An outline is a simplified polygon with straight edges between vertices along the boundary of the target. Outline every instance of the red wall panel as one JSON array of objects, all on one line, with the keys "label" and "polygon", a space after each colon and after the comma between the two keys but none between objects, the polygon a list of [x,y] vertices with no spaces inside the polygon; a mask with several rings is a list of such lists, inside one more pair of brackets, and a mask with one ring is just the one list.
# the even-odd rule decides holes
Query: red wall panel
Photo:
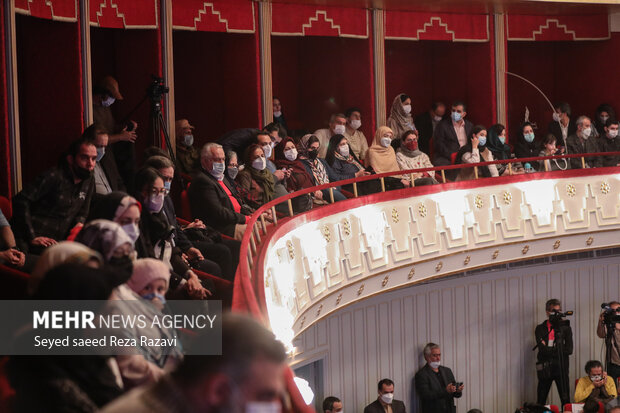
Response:
[{"label": "red wall panel", "polygon": [[198,145],[214,140],[228,130],[239,128],[257,128],[259,116],[256,64],[257,55],[254,35],[198,32],[174,31],[173,40],[175,71],[175,98],[177,119],[186,118],[196,127],[195,138]]},{"label": "red wall panel", "polygon": [[254,17],[254,2],[249,0],[218,0],[210,2],[206,2],[201,0],[176,0],[172,3],[173,11],[172,10],[174,28],[183,29],[214,32],[227,32],[252,33],[256,31],[256,25]]},{"label": "red wall panel", "polygon": [[326,127],[331,113],[344,112],[348,107],[357,106],[362,110],[362,130],[367,138],[371,139],[374,133],[373,126],[372,63],[369,52],[369,40],[325,37],[272,37],[273,95],[281,99],[284,113],[291,129],[302,129],[312,132],[317,129]]},{"label": "red wall panel", "polygon": [[159,25],[158,20],[158,0],[91,0],[89,4],[90,23],[99,27],[114,28],[141,28],[146,29],[155,28]]},{"label": "red wall panel", "polygon": [[[0,169],[0,195],[10,197],[11,193],[11,185],[10,150],[9,138],[7,88],[7,81],[6,70],[0,71]],[[0,24],[0,63],[3,68],[6,67],[5,30],[4,24]],[[0,7],[0,21],[4,22],[4,7]]]},{"label": "red wall panel", "polygon": [[[597,106],[601,103],[610,103],[617,112],[620,108],[620,79],[617,75],[617,68],[620,63],[620,57],[617,52],[620,48],[620,33],[612,33],[611,39],[606,41],[556,42],[508,42],[508,70],[526,78],[538,86],[554,104],[558,101],[567,101],[571,106],[573,118],[583,114],[593,117]],[[524,107],[528,105],[531,120],[537,123],[546,135],[548,124],[552,119],[552,110],[541,95],[523,81],[512,76],[508,76],[508,114],[511,131],[516,131],[523,120]],[[537,132],[537,137],[541,138],[542,133]]]},{"label": "red wall panel", "polygon": [[14,0],[15,4],[15,9],[17,13],[29,15],[36,17],[62,21],[68,21],[73,22],[77,21],[78,13],[78,2],[75,0]]},{"label": "red wall panel", "polygon": [[18,65],[20,128],[23,182],[26,184],[42,171],[54,165],[63,151],[67,149],[70,142],[80,136],[82,128],[80,61],[80,52],[78,46],[79,26],[75,23],[64,23],[16,15],[16,34]]},{"label": "red wall panel", "polygon": [[392,102],[397,94],[405,93],[411,96],[414,116],[427,111],[435,100],[442,100],[448,105],[455,100],[463,100],[468,104],[467,117],[473,122],[490,126],[493,120],[493,90],[494,76],[491,69],[490,58],[490,43],[460,43],[437,41],[424,41],[416,42],[410,41],[388,40],[386,44],[386,92],[387,116],[389,116]]},{"label": "red wall panel", "polygon": [[[92,75],[94,83],[106,75],[112,75],[118,80],[120,91],[125,100],[115,102],[111,107],[117,121],[126,117],[146,95],[147,88],[152,84],[152,75],[161,75],[159,60],[158,33],[156,30],[131,30],[91,28],[91,47]],[[138,162],[142,161],[141,156],[143,149],[154,144],[154,139],[149,117],[150,107],[150,102],[146,99],[129,118],[138,122],[136,146],[136,153]]]}]

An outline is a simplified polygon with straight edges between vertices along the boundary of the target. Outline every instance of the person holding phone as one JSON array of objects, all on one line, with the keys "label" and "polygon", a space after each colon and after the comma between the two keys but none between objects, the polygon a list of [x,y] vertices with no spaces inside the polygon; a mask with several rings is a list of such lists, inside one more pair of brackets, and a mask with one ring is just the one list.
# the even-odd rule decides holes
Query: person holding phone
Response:
[{"label": "person holding phone", "polygon": [[431,342],[425,346],[423,352],[426,363],[416,374],[414,379],[416,392],[420,400],[421,413],[456,413],[456,408],[454,398],[461,398],[464,387],[464,384],[455,380],[454,376],[450,368],[441,366],[441,351],[439,345]]}]

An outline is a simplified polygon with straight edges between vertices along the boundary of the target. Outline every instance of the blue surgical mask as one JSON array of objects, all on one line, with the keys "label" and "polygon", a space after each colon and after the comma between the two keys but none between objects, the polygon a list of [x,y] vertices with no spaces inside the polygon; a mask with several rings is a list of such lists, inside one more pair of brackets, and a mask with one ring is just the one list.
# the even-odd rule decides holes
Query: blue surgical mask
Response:
[{"label": "blue surgical mask", "polygon": [[100,102],[103,107],[108,107],[112,105],[115,101],[116,100],[115,98],[111,96],[108,96]]},{"label": "blue surgical mask", "polygon": [[462,114],[458,112],[454,111],[453,111],[451,115],[452,119],[456,122],[459,122],[462,118]]},{"label": "blue surgical mask", "polygon": [[171,187],[171,183],[170,181],[166,181],[165,183],[164,181],[164,188],[168,190],[169,192]]},{"label": "blue surgical mask", "polygon": [[502,144],[505,144],[505,140],[506,140],[505,136],[499,136],[499,139]]},{"label": "blue surgical mask", "polygon": [[524,137],[527,142],[530,143],[534,141],[534,137],[535,137],[534,133],[527,133],[523,135],[525,136]]},{"label": "blue surgical mask", "polygon": [[126,234],[127,234],[134,244],[139,237],[140,233],[139,227],[137,224],[133,223],[128,223],[130,224],[123,225],[122,227]]},{"label": "blue surgical mask", "polygon": [[153,213],[158,213],[162,210],[164,201],[164,194],[162,193],[157,194],[159,195],[151,195],[148,197],[146,205],[148,210],[149,211]]},{"label": "blue surgical mask", "polygon": [[479,136],[479,146],[484,146],[486,144],[487,140],[486,136]]},{"label": "blue surgical mask", "polygon": [[164,306],[166,303],[166,298],[162,295],[153,292],[142,296],[142,298],[146,300],[151,301],[155,298],[158,298]]},{"label": "blue surgical mask", "polygon": [[104,157],[105,153],[105,147],[97,147],[96,149],[97,153],[96,162],[100,162],[103,157]]}]

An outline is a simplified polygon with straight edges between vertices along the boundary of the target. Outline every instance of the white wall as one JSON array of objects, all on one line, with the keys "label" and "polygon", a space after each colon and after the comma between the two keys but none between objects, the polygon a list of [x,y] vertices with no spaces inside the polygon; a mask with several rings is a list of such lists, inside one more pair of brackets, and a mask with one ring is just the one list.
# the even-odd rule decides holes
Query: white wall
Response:
[{"label": "white wall", "polygon": [[[429,340],[441,344],[443,364],[452,368],[457,380],[466,382],[464,396],[457,402],[457,412],[463,413],[472,408],[480,408],[486,413],[512,412],[525,401],[536,401],[535,353],[531,350],[534,345],[533,333],[535,326],[545,318],[544,303],[548,298],[561,298],[564,310],[575,310],[575,315],[570,319],[574,334],[575,352],[570,358],[571,395],[574,391],[574,379],[581,376],[586,360],[603,358],[603,341],[596,336],[595,329],[602,302],[620,298],[620,257],[608,257],[510,269],[435,282],[381,294],[345,308],[320,321],[299,336],[295,343],[298,351],[294,360],[294,367],[319,359],[324,359],[324,389],[326,395],[336,395],[343,400],[346,412],[361,411],[365,405],[376,398],[376,382],[387,376],[396,382],[396,398],[405,401],[409,413],[418,411],[417,405],[412,406],[410,390],[413,375],[424,364],[420,351]],[[559,404],[557,393],[553,386],[552,403]]]}]

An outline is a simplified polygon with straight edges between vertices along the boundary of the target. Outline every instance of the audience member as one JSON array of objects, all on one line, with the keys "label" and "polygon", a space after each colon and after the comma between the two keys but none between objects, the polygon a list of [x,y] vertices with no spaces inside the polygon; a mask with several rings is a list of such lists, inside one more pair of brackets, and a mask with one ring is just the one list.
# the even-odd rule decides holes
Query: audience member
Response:
[{"label": "audience member", "polygon": [[[433,166],[429,158],[426,154],[419,150],[418,145],[418,136],[411,130],[404,133],[400,139],[401,144],[396,153],[396,160],[401,170],[405,170],[427,168],[432,168]],[[413,181],[414,186],[418,186],[436,184],[435,175],[435,171],[430,171],[426,172],[413,173],[414,183]],[[406,174],[402,177],[410,182],[411,179],[411,174]]]},{"label": "audience member", "polygon": [[187,192],[191,207],[192,217],[199,219],[216,230],[240,241],[246,228],[246,222],[254,210],[242,201],[234,186],[224,174],[225,168],[225,158],[224,151],[221,145],[214,143],[208,143],[201,149],[201,167],[195,176]]},{"label": "audience member", "polygon": [[597,107],[594,119],[594,126],[598,136],[604,136],[606,132],[604,128],[605,128],[608,120],[617,121],[617,119],[615,111],[611,105],[604,103]]},{"label": "audience member", "polygon": [[[507,131],[504,125],[500,124],[496,124],[487,129],[487,147],[491,152],[494,158],[498,160],[505,160],[511,158],[511,147],[506,142],[506,135]],[[498,172],[501,174],[506,165],[498,165]]]},{"label": "audience member", "polygon": [[576,386],[574,398],[576,403],[584,403],[589,401],[599,402],[604,404],[607,411],[610,407],[614,407],[618,404],[616,399],[617,395],[616,385],[613,378],[606,373],[603,369],[601,362],[596,360],[591,360],[586,363],[585,368],[586,376],[581,377],[578,381]]},{"label": "audience member", "polygon": [[[475,163],[493,161],[493,156],[486,146],[487,140],[487,132],[484,126],[478,125],[473,128],[470,138],[470,141],[464,146],[459,149],[456,158],[456,164],[471,164]],[[488,177],[497,177],[499,174],[496,165],[490,165],[478,167],[479,172],[479,176]],[[461,168],[456,179],[458,181],[476,179],[474,168]]]},{"label": "audience member", "polygon": [[246,151],[244,162],[246,167],[237,175],[236,182],[240,194],[246,203],[255,209],[274,199],[275,189],[275,177],[266,167],[267,163],[263,148],[257,144],[252,144]]},{"label": "audience member", "polygon": [[[378,128],[375,134],[375,138],[373,143],[369,149],[367,158],[368,164],[376,174],[399,171],[400,169],[397,161],[395,152],[391,145],[392,140],[394,136],[392,131],[389,127],[383,126]],[[384,179],[389,189],[394,189],[411,186],[410,182],[401,176],[393,176]]]},{"label": "audience member", "polygon": [[[619,129],[619,124],[618,120],[608,119],[603,129],[603,131],[597,139],[598,149],[599,152],[620,152],[620,138],[618,137]],[[607,167],[612,166],[620,166],[620,155],[604,155],[601,160],[601,166]]]},{"label": "audience member", "polygon": [[326,398],[323,401],[322,407],[323,413],[342,413],[343,411],[343,404],[341,400],[334,396],[330,396]]},{"label": "audience member", "polygon": [[[451,111],[451,117],[440,121],[435,130],[434,141],[434,155],[433,164],[437,166],[443,166],[452,164],[452,154],[457,153],[459,149],[467,144],[473,128],[473,124],[466,119],[467,112],[467,108],[464,102],[456,101],[452,104]],[[456,173],[449,173],[451,177]]]},{"label": "audience member", "polygon": [[558,147],[565,147],[567,138],[576,133],[577,127],[573,120],[570,118],[571,114],[571,109],[569,104],[565,102],[558,102],[554,107],[555,111],[553,114],[553,120],[548,127],[549,133],[553,134],[556,138],[556,143]]},{"label": "audience member", "polygon": [[241,315],[225,314],[222,323],[222,355],[208,356],[187,356],[178,369],[155,384],[131,392],[107,406],[101,413],[122,413],[127,412],[138,413],[197,412],[236,412],[281,411],[283,407],[280,401],[285,391],[284,374],[286,355],[283,345],[275,339],[272,333],[255,321]]},{"label": "audience member", "polygon": [[[368,143],[364,134],[360,129],[362,124],[361,119],[361,109],[354,107],[348,109],[345,111],[346,121],[345,133],[343,134],[348,140],[350,148],[358,159],[363,161],[366,157],[366,154],[368,150]],[[326,146],[329,142],[322,142]]]},{"label": "audience member", "polygon": [[[539,156],[540,150],[539,144],[536,140],[532,123],[526,122],[521,125],[518,135],[517,133],[517,141],[515,145],[515,154],[516,158],[530,158]],[[534,169],[539,169],[539,163],[535,161],[529,161],[524,166],[527,171],[528,164]]]},{"label": "audience member", "polygon": [[[605,322],[605,318],[606,310],[603,310],[600,315],[597,327],[597,336],[600,338],[605,339],[605,346],[608,354],[607,365],[609,376],[613,378],[614,383],[618,383],[618,378],[620,378],[620,323],[613,323],[613,325],[607,325]],[[616,316],[619,308],[620,308],[620,302],[613,301],[608,304],[612,316]]]},{"label": "audience member", "polygon": [[418,131],[419,145],[421,151],[429,155],[431,149],[430,146],[430,140],[433,138],[436,128],[446,113],[446,104],[440,101],[436,101],[432,105],[430,110],[420,114],[415,119],[415,125]]},{"label": "audience member", "polygon": [[[597,140],[591,137],[592,133],[591,120],[586,116],[579,116],[576,122],[577,128],[576,134],[569,135],[566,141],[566,150],[568,154],[585,154],[598,152]],[[584,159],[586,168],[600,167],[602,163],[600,157],[586,157]],[[582,163],[582,158],[570,158],[571,169],[580,169],[584,167]]]},{"label": "audience member", "polygon": [[[347,139],[342,135],[334,135],[330,140],[325,159],[327,165],[331,168],[334,181],[338,181],[351,179],[370,175],[371,174],[359,161],[350,149]],[[359,196],[377,192],[381,190],[378,181],[370,180],[357,184]],[[354,192],[353,185],[349,183],[341,188],[350,192]]]},{"label": "audience member", "polygon": [[600,408],[599,402],[592,400],[586,400],[583,406],[583,408],[582,413],[598,413]]},{"label": "audience member", "polygon": [[404,404],[402,401],[394,399],[394,383],[391,379],[385,378],[378,382],[378,396],[376,400],[365,407],[363,413],[406,413],[406,409]]},{"label": "audience member", "polygon": [[[552,134],[548,134],[543,141],[541,151],[538,156],[544,157],[549,156],[560,155],[562,150],[556,149],[556,137]],[[543,161],[540,165],[540,171],[548,171],[565,170],[568,168],[568,164],[567,159],[561,158],[559,159],[555,159],[547,160]]]},{"label": "audience member", "polygon": [[272,122],[264,127],[263,130],[269,134],[272,140],[274,146],[281,142],[284,139],[288,137],[288,133],[285,127],[281,123]]},{"label": "audience member", "polygon": [[412,130],[417,134],[416,128],[413,122],[412,113],[412,103],[411,99],[408,95],[401,93],[394,98],[389,116],[387,120],[386,126],[390,128],[395,136],[398,137],[402,136],[407,130]]},{"label": "audience member", "polygon": [[170,272],[168,268],[162,261],[151,258],[138,259],[134,262],[132,276],[127,282],[128,287],[142,298],[148,301],[161,311],[163,310],[166,303],[165,295],[169,288]]},{"label": "audience member", "polygon": [[29,264],[26,266],[26,255],[18,249],[14,235],[8,221],[0,209],[0,264],[19,269],[26,272],[30,272],[32,270],[32,266],[36,260],[36,256],[30,255]]},{"label": "audience member", "polygon": [[563,406],[569,402],[569,380],[568,376],[569,366],[569,356],[573,351],[573,344],[572,331],[567,322],[563,322],[557,314],[561,312],[561,302],[557,299],[550,299],[545,303],[545,308],[548,319],[539,324],[535,330],[535,338],[538,350],[537,357],[537,373],[538,377],[537,396],[537,404],[544,405],[554,380]]},{"label": "audience member", "polygon": [[280,99],[274,96],[273,101],[273,122],[281,125],[286,129],[288,130],[288,128],[285,117],[282,110],[282,105]]},{"label": "audience member", "polygon": [[[337,177],[324,159],[318,158],[318,151],[320,147],[320,143],[317,137],[313,135],[308,134],[303,136],[299,144],[301,151],[299,159],[306,169],[307,173],[312,179],[313,185],[317,186],[327,184],[338,180]],[[332,188],[333,197],[335,202],[347,199],[338,188]],[[330,193],[329,189],[322,190],[323,199],[330,200]]]},{"label": "audience member", "polygon": [[225,157],[226,161],[226,173],[228,178],[233,181],[235,180],[238,174],[239,170],[238,156],[236,152],[232,151],[227,152]]},{"label": "audience member", "polygon": [[261,129],[251,128],[244,128],[240,129],[237,129],[224,133],[217,141],[222,147],[225,152],[233,151],[239,154],[243,154],[248,146],[252,144],[255,140],[257,133],[261,132]]},{"label": "audience member", "polygon": [[420,400],[422,413],[452,413],[456,412],[456,407],[453,399],[461,397],[464,386],[462,383],[457,383],[450,368],[441,366],[441,351],[439,345],[434,343],[428,343],[424,348],[423,352],[426,363],[415,375],[414,379],[416,391]]},{"label": "audience member", "polygon": [[123,100],[123,96],[120,94],[119,87],[117,80],[111,76],[105,76],[102,80],[95,85],[93,96],[93,117],[94,123],[100,126],[104,132],[108,134],[110,146],[114,155],[118,170],[126,187],[130,190],[132,189],[132,181],[135,170],[135,146],[137,123],[132,120],[125,124],[120,124],[115,120],[110,107],[116,100]]},{"label": "audience member", "polygon": [[104,195],[114,191],[125,191],[126,189],[117,167],[114,155],[106,151],[109,140],[108,134],[104,132],[102,128],[96,124],[92,124],[83,132],[82,136],[95,145],[97,153],[96,163],[94,169],[95,194],[93,194],[93,204],[98,199],[98,195]]},{"label": "audience member", "polygon": [[318,138],[320,143],[319,156],[321,158],[325,158],[329,141],[333,135],[344,135],[346,131],[346,126],[347,120],[344,114],[340,113],[336,113],[331,115],[329,123],[329,128],[316,130],[313,134]]},{"label": "audience member", "polygon": [[[285,186],[286,180],[290,175],[290,171],[278,169],[273,161],[274,159],[274,153],[273,149],[275,145],[275,139],[268,132],[262,131],[256,134],[254,143],[255,143],[261,146],[265,155],[266,163],[266,169],[273,174],[275,179],[274,194],[274,198],[278,198],[287,195],[288,192]],[[245,165],[245,167],[249,167],[249,165]]]},{"label": "audience member", "polygon": [[[309,188],[313,186],[313,181],[302,162],[298,159],[296,147],[292,138],[288,138],[281,141],[274,149],[275,163],[277,167],[286,170],[288,176],[285,181],[288,193]],[[297,211],[305,211],[311,209],[312,205],[311,198],[316,203],[323,203],[323,193],[320,191],[315,191],[310,197],[306,196],[299,196],[294,199],[294,209]]]},{"label": "audience member", "polygon": [[181,172],[188,175],[194,174],[199,166],[199,159],[200,157],[198,151],[194,145],[194,138],[193,131],[195,127],[191,125],[187,119],[180,119],[175,122],[176,146],[176,159],[179,170]]},{"label": "audience member", "polygon": [[83,224],[88,215],[90,203],[94,190],[94,181],[92,175],[96,162],[97,152],[93,143],[82,138],[71,144],[67,156],[61,161],[60,165],[45,172],[38,177],[13,198],[13,208],[12,227],[20,250],[39,254],[46,248],[61,240],[66,239],[73,227]]}]

